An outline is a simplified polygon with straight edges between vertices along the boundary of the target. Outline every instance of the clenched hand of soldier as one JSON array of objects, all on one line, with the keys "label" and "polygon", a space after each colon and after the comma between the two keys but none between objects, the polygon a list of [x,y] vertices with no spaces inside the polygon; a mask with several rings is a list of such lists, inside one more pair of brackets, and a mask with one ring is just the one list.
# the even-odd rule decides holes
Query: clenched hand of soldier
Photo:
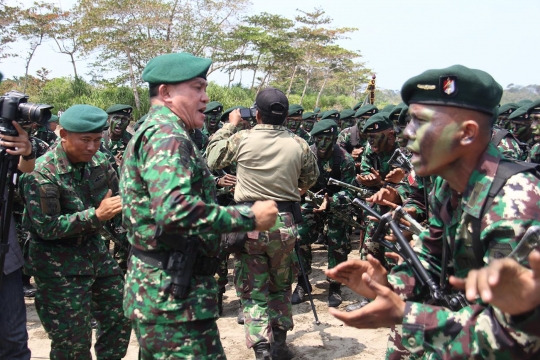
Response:
[{"label": "clenched hand of soldier", "polygon": [[227,174],[221,177],[220,177],[217,183],[217,185],[221,187],[234,186],[236,183],[236,176],[235,176],[231,174]]},{"label": "clenched hand of soldier", "polygon": [[263,201],[257,201],[252,205],[251,209],[255,216],[256,227],[255,230],[262,231],[267,231],[275,225],[278,213],[278,210],[276,202],[272,200],[267,200]]},{"label": "clenched hand of soldier", "polygon": [[325,211],[330,208],[331,199],[327,193],[325,193],[323,200],[323,201],[320,206],[316,209],[313,209],[313,212],[316,213],[320,213]]},{"label": "clenched hand of soldier", "polygon": [[364,148],[362,147],[358,148],[356,148],[352,150],[351,155],[353,158],[353,159],[357,160],[361,155],[363,152]]},{"label": "clenched hand of soldier", "polygon": [[112,218],[122,210],[122,204],[121,199],[119,195],[115,196],[112,196],[112,190],[109,189],[103,200],[101,202],[99,206],[96,210],[96,215],[99,221],[106,221]]},{"label": "clenched hand of soldier", "polygon": [[532,310],[540,305],[540,252],[535,250],[529,256],[529,262],[531,269],[526,268],[510,258],[497,259],[492,261],[489,266],[476,270],[469,271],[466,279],[461,279],[451,276],[449,280],[452,285],[459,289],[465,290],[466,296],[469,301],[475,301],[478,295],[484,303],[488,303],[508,314],[513,315],[523,314]]}]

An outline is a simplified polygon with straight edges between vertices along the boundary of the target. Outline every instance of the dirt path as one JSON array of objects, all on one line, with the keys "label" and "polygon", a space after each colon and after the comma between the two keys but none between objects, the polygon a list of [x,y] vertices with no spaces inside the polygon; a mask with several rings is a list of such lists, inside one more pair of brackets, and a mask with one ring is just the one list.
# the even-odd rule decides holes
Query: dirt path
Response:
[{"label": "dirt path", "polygon": [[[309,302],[293,306],[295,328],[288,333],[288,342],[296,355],[295,359],[310,360],[345,359],[383,359],[385,353],[388,329],[368,330],[363,330],[347,327],[328,313],[326,303],[328,291],[328,284],[322,271],[326,265],[326,252],[320,245],[314,245],[313,260],[313,274],[309,277],[313,287],[313,294],[317,312],[321,324],[316,326]],[[235,322],[239,305],[239,301],[232,285],[232,263],[229,263],[229,281],[224,301],[224,315],[217,321],[221,336],[221,340],[228,358],[234,360],[254,359],[252,350],[246,348],[243,327]],[[50,342],[36,314],[33,299],[26,300],[28,320],[29,344],[32,353],[32,359],[49,359]],[[126,359],[137,359],[138,345],[133,333],[131,339]],[[356,295],[347,288],[343,287],[342,292],[344,301],[340,309],[356,300]],[[348,258],[359,258],[357,249],[350,254]],[[353,242],[353,248],[358,248],[358,242]]]}]

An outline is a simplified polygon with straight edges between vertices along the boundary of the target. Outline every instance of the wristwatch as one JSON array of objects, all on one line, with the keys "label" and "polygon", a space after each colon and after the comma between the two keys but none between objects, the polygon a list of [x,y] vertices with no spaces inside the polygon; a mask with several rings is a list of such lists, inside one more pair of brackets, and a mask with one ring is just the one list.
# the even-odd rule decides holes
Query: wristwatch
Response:
[{"label": "wristwatch", "polygon": [[22,155],[23,160],[28,161],[36,158],[36,152],[33,146],[32,145],[32,150],[30,154],[26,156]]}]

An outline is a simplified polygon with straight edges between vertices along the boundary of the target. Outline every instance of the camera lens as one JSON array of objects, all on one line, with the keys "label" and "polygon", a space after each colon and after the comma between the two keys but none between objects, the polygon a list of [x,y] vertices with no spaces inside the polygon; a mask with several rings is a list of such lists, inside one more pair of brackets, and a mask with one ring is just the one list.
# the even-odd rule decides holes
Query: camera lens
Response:
[{"label": "camera lens", "polygon": [[43,104],[27,103],[29,102],[19,104],[19,110],[21,115],[22,123],[21,125],[27,125],[33,123],[37,123],[41,125],[46,124],[51,117],[51,110],[54,106]]}]

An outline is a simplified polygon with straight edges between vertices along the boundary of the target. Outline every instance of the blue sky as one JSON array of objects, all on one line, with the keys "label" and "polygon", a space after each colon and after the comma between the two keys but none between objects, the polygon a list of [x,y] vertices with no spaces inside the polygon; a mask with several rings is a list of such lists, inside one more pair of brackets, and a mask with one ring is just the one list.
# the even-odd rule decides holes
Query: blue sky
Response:
[{"label": "blue sky", "polygon": [[[269,12],[292,18],[298,13],[296,9],[310,11],[317,7],[323,8],[328,16],[332,18],[334,27],[355,27],[359,30],[351,34],[350,39],[340,41],[340,45],[352,50],[360,50],[363,56],[362,61],[377,74],[377,86],[388,89],[399,89],[407,79],[431,68],[440,68],[458,64],[487,71],[505,88],[512,83],[520,85],[540,84],[540,50],[536,43],[538,31],[534,25],[540,14],[540,0],[516,0],[512,1],[494,0],[487,1],[461,0],[389,0],[367,1],[363,0],[303,1],[279,0],[252,0],[251,13]],[[52,43],[46,43],[38,49],[29,69],[32,75],[42,67],[52,70],[50,77],[69,76],[72,72],[68,56],[54,53]],[[7,77],[24,75],[24,59],[2,59],[0,70]],[[23,55],[26,51],[25,44],[21,41],[13,48]],[[225,76],[213,75],[208,78],[222,84],[227,80]],[[82,74],[89,72],[84,67],[84,61],[80,61],[77,66]],[[68,8],[71,0],[62,0],[61,5]],[[24,0],[23,5],[28,6],[32,1]]]}]

